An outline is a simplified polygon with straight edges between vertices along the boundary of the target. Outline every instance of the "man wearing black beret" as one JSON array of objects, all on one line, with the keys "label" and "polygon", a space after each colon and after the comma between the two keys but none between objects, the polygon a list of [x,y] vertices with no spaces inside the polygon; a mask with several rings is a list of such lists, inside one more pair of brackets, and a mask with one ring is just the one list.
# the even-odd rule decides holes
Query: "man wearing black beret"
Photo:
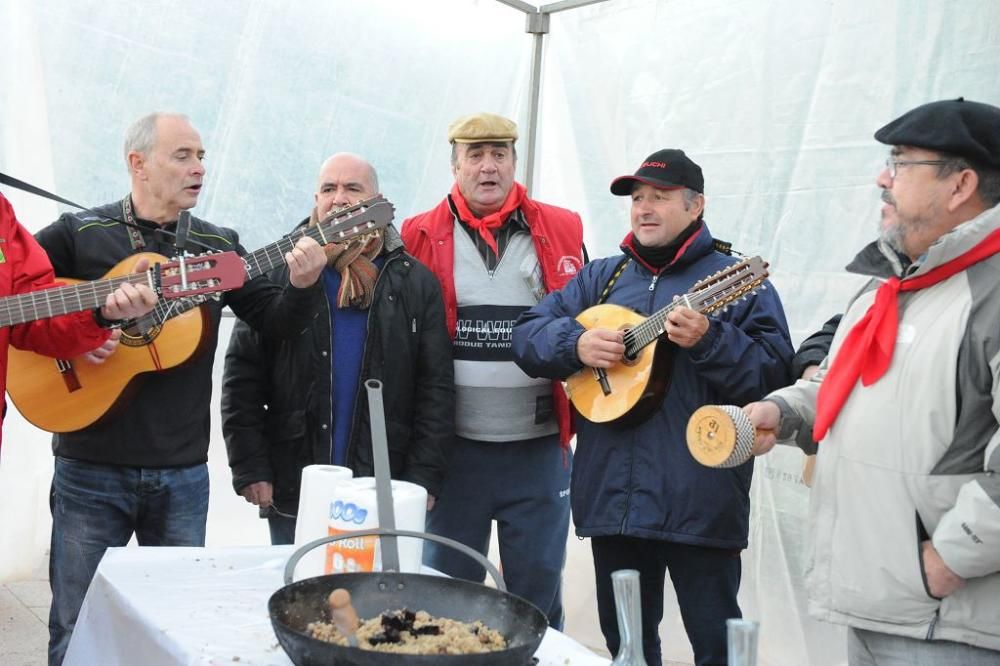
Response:
[{"label": "man wearing black beret", "polygon": [[778,432],[758,436],[756,454],[767,452],[777,440],[793,440],[809,453],[818,451],[810,514],[810,539],[806,577],[812,615],[847,626],[850,665],[931,664],[1000,665],[1000,291],[1000,107],[959,99],[921,105],[875,132],[875,139],[892,147],[877,181],[883,202],[880,240],[866,247],[847,268],[872,278],[847,310],[818,373],[745,408],[755,426]]}]

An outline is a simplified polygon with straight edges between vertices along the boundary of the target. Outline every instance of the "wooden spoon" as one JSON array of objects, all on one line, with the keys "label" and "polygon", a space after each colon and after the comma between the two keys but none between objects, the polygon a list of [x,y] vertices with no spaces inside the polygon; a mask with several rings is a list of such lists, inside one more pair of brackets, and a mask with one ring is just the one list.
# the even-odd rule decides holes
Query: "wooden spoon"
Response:
[{"label": "wooden spoon", "polygon": [[355,634],[359,627],[359,620],[358,615],[351,601],[350,593],[346,589],[338,588],[329,593],[328,602],[332,620],[337,629],[347,639],[349,647],[358,647],[358,642]]}]

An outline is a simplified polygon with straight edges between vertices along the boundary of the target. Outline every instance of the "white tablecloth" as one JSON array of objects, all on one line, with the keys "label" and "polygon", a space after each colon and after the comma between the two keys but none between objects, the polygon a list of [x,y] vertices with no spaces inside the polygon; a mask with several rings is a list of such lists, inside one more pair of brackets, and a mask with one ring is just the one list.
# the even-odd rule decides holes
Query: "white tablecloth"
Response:
[{"label": "white tablecloth", "polygon": [[[291,664],[274,635],[267,611],[267,601],[273,592],[283,586],[283,570],[294,546],[217,548],[111,548],[103,558],[87,594],[65,659],[68,666],[139,664],[145,666],[208,665],[247,666],[287,666]],[[609,663],[565,635],[549,628],[536,654],[541,666],[576,666]]]}]

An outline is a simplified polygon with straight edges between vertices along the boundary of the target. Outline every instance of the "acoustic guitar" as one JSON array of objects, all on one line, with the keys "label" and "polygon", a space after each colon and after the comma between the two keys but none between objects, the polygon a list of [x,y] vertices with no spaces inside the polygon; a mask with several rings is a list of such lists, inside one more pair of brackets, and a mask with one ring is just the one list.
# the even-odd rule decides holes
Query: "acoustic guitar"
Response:
[{"label": "acoustic guitar", "polygon": [[[167,300],[202,294],[232,290],[241,287],[246,279],[242,259],[236,252],[220,252],[186,258],[182,261],[169,261],[160,255],[147,253],[131,256],[121,262],[107,274],[107,279],[93,281],[59,280],[69,285],[38,290],[0,298],[0,328],[100,307],[104,305],[107,297],[123,284],[145,284],[161,299]],[[129,274],[127,270],[143,257],[150,259],[150,268],[143,272]]]},{"label": "acoustic guitar", "polygon": [[[55,359],[11,347],[9,356],[7,391],[18,411],[35,426],[50,432],[72,432],[95,424],[123,401],[123,395],[135,387],[143,374],[175,368],[195,358],[209,339],[209,313],[203,304],[213,296],[205,292],[158,303],[151,313],[130,323],[123,329],[118,349],[101,364],[93,364],[83,359]],[[331,214],[317,225],[297,230],[288,236],[243,257],[237,256],[242,277],[250,280],[283,264],[285,255],[302,236],[309,236],[322,245],[332,242],[345,242],[386,226],[393,220],[393,206],[380,195]],[[133,265],[138,255],[131,255],[108,272],[109,277],[123,271],[123,264]],[[147,252],[146,256],[163,258]]]},{"label": "acoustic guitar", "polygon": [[625,354],[621,362],[605,370],[586,367],[564,380],[566,391],[576,410],[585,418],[593,422],[632,425],[645,419],[660,405],[669,385],[671,353],[662,343],[667,315],[676,307],[688,307],[704,314],[710,314],[756,291],[768,276],[767,265],[760,257],[751,257],[709,276],[695,284],[688,292],[664,308],[647,317],[628,308],[612,304],[602,304],[587,309],[576,318],[586,329],[599,328],[624,331]]}]

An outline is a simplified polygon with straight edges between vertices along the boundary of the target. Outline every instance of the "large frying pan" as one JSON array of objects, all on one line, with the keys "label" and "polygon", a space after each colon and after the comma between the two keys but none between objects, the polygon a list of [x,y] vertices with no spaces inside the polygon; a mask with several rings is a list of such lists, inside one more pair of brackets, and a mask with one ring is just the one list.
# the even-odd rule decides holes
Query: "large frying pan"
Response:
[{"label": "large frying pan", "polygon": [[[396,666],[403,664],[505,665],[520,666],[530,664],[547,627],[547,619],[540,610],[522,598],[507,593],[501,576],[494,566],[477,551],[450,539],[421,532],[395,530],[387,443],[380,381],[366,380],[371,423],[377,502],[380,529],[360,531],[318,539],[301,547],[290,558],[285,570],[285,586],[272,595],[268,605],[272,625],[282,647],[297,666],[357,665]],[[467,622],[481,621],[504,636],[509,644],[505,650],[475,655],[401,655],[336,645],[313,638],[306,633],[308,622],[328,620],[327,599],[332,590],[339,587],[349,591],[359,617],[367,619],[388,611],[406,608],[414,612],[424,610],[432,615]],[[396,536],[414,537],[438,542],[464,553],[486,568],[497,584],[497,589],[466,581],[435,576],[400,573]],[[305,553],[324,544],[367,535],[379,535],[382,554],[383,572],[334,574],[292,582],[295,566]]]},{"label": "large frying pan", "polygon": [[[271,596],[268,606],[272,626],[283,649],[296,666],[344,665],[359,666],[399,666],[405,664],[444,664],[480,666],[493,665],[523,666],[530,664],[547,628],[547,620],[541,611],[526,600],[506,592],[502,579],[491,563],[474,550],[444,537],[420,532],[374,529],[318,539],[297,550],[288,561],[285,571],[285,585]],[[507,641],[508,649],[490,653],[467,655],[401,655],[336,645],[310,637],[305,629],[309,622],[329,619],[326,609],[329,592],[338,587],[349,591],[359,617],[367,619],[386,611],[407,608],[414,611],[424,610],[434,616],[469,622],[478,620],[503,634]],[[365,535],[414,537],[443,543],[459,550],[483,564],[495,579],[498,589],[467,581],[436,576],[393,572],[355,573],[333,574],[292,582],[294,569],[301,557],[314,548],[331,542]]]}]

